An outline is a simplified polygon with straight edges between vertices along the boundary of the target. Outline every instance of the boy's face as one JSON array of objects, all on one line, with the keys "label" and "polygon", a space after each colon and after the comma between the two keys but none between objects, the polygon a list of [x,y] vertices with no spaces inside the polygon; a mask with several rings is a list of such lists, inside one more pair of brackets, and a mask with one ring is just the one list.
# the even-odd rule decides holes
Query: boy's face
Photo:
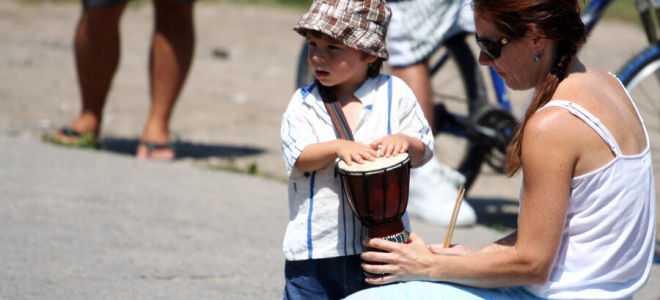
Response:
[{"label": "boy's face", "polygon": [[308,57],[307,57],[309,65],[315,76],[323,85],[330,87],[351,88],[356,89],[367,77],[367,70],[369,63],[374,62],[378,56],[370,56],[352,48],[350,48],[326,35],[322,34],[308,33],[307,37],[309,45]]}]

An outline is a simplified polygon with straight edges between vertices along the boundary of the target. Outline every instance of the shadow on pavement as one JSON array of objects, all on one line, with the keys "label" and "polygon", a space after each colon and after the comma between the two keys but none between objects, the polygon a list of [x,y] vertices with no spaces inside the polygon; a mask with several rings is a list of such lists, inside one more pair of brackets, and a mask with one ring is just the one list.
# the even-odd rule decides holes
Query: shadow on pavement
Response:
[{"label": "shadow on pavement", "polygon": [[477,216],[477,223],[486,226],[504,229],[513,229],[517,228],[518,208],[519,202],[508,199],[492,198],[479,198],[472,197],[465,199],[474,209]]},{"label": "shadow on pavement", "polygon": [[[173,143],[178,159],[186,158],[199,159],[203,159],[213,157],[228,158],[255,155],[265,152],[265,149],[250,147],[241,147],[225,145],[220,145],[197,143],[179,141]],[[134,155],[139,142],[137,139],[110,137],[106,137],[101,140],[101,150],[108,151],[128,155]]]}]

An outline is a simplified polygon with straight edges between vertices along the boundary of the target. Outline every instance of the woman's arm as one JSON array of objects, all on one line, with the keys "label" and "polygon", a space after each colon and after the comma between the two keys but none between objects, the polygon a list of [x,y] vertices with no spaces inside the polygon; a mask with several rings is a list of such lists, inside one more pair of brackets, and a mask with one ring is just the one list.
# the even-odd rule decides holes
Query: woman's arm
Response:
[{"label": "woman's arm", "polygon": [[375,239],[370,240],[366,246],[385,250],[390,253],[367,252],[362,254],[362,258],[367,261],[385,262],[385,265],[365,265],[364,269],[373,273],[385,272],[391,274],[382,277],[366,279],[369,283],[378,284],[413,279],[443,281],[478,287],[498,287],[541,283],[547,281],[556,257],[562,236],[570,191],[570,185],[574,167],[576,162],[580,138],[571,127],[573,123],[560,114],[542,111],[530,119],[523,140],[522,155],[524,178],[518,229],[517,233],[503,241],[514,242],[511,246],[501,242],[489,245],[468,255],[463,256],[434,254],[421,239],[416,237],[411,244],[397,244]]},{"label": "woman's arm", "polygon": [[517,231],[515,231],[505,237],[498,240],[478,250],[473,250],[462,245],[452,245],[446,248],[443,248],[443,244],[433,244],[428,246],[432,253],[436,254],[445,255],[456,255],[460,256],[467,255],[483,254],[503,250],[514,246],[516,242],[517,238]]}]

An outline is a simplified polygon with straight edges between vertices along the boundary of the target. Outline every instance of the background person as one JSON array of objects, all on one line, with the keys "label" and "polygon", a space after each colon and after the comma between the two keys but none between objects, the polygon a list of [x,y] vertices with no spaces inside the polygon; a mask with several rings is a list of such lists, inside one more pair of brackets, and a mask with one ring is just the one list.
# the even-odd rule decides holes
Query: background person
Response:
[{"label": "background person", "polygon": [[[83,10],[75,32],[74,44],[76,67],[79,83],[82,105],[80,114],[69,126],[43,137],[46,141],[68,146],[93,147],[97,144],[101,130],[103,110],[111,84],[119,63],[120,51],[120,41],[119,22],[127,4],[126,0],[83,0]],[[175,158],[175,152],[170,140],[169,121],[179,94],[184,84],[192,61],[195,39],[193,19],[193,8],[194,0],[153,0],[155,20],[149,59],[149,71],[151,102],[150,112],[136,153],[136,158],[145,159],[170,160]]]},{"label": "background person", "polygon": [[577,0],[474,0],[477,41],[481,49],[480,63],[492,66],[510,87],[517,90],[535,88],[535,96],[513,141],[507,160],[507,169],[511,175],[522,168],[523,181],[517,232],[479,250],[472,250],[460,245],[445,249],[438,245],[427,246],[419,236],[411,233],[411,244],[395,244],[376,239],[370,240],[366,246],[387,251],[362,253],[362,259],[376,263],[362,265],[365,271],[385,274],[366,281],[375,285],[405,280],[409,282],[369,289],[354,295],[348,299],[431,299],[435,298],[468,299],[628,299],[646,283],[652,264],[655,229],[655,191],[648,135],[636,108],[620,81],[612,75],[587,67],[575,56],[585,37]]},{"label": "background person", "polygon": [[[430,125],[434,125],[433,104],[433,92],[428,61],[432,55],[445,41],[461,31],[472,31],[471,25],[460,17],[468,11],[470,20],[472,16],[469,4],[459,0],[405,0],[388,2],[392,9],[392,18],[387,37],[387,46],[391,56],[388,62],[391,68],[391,74],[400,78],[412,89]],[[459,187],[465,183],[464,176],[450,167],[441,163],[435,156],[425,166],[411,170],[408,213],[423,220],[436,225],[448,226]],[[475,224],[477,218],[472,206],[463,201],[457,221],[457,226],[467,226]]]}]

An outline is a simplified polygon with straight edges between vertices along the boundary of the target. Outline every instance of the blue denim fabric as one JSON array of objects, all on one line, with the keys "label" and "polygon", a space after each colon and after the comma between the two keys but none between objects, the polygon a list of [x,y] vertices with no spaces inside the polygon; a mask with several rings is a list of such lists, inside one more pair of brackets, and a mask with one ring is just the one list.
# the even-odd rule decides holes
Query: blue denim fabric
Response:
[{"label": "blue denim fabric", "polygon": [[368,284],[364,281],[365,276],[360,266],[361,261],[359,255],[347,256],[323,259],[317,259],[298,261],[286,261],[285,266],[285,274],[286,280],[283,300],[307,299],[321,300],[326,299],[340,299],[358,291],[372,286]]},{"label": "blue denim fabric", "polygon": [[536,296],[521,286],[504,288],[489,289],[468,287],[445,283],[418,281],[407,282],[394,284],[368,289],[349,296],[345,300],[386,299],[398,300],[405,299],[450,299],[473,300],[532,300],[545,299]]}]

